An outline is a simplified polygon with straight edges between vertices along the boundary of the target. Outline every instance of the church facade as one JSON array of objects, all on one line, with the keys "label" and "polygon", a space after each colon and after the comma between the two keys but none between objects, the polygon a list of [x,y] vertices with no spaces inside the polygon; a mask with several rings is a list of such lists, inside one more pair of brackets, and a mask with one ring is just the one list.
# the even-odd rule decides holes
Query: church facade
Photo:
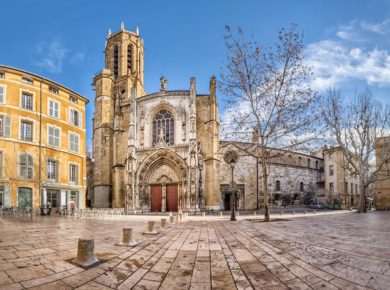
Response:
[{"label": "church facade", "polygon": [[[229,186],[231,182],[229,167],[223,160],[224,154],[230,150],[237,151],[240,157],[237,167],[237,187],[239,191],[237,205],[239,209],[254,209],[261,206],[261,173],[258,168],[258,160],[248,153],[248,144],[237,142],[223,142],[219,140],[219,127],[215,77],[211,77],[208,94],[200,94],[196,91],[196,78],[189,79],[188,90],[167,90],[167,81],[163,76],[160,80],[160,91],[148,95],[144,88],[144,49],[143,42],[138,32],[127,31],[122,24],[121,30],[115,33],[109,32],[105,49],[105,67],[93,80],[96,93],[93,126],[93,207],[110,207],[125,208],[129,211],[143,211],[160,212],[181,210],[186,211],[230,209]],[[279,183],[278,187],[271,186],[271,201],[275,201],[275,196],[285,194],[294,195],[295,189],[303,196],[303,190],[316,191],[323,172],[323,159],[313,156],[313,163],[291,164],[291,153],[296,160],[306,157],[297,153],[285,152],[286,159],[280,158],[280,162],[273,163],[270,181]],[[288,179],[288,187],[281,188],[280,183]]]},{"label": "church facade", "polygon": [[210,93],[206,95],[197,94],[195,77],[189,80],[189,89],[184,91],[167,91],[167,80],[161,77],[161,91],[146,95],[144,87],[144,52],[143,43],[138,32],[129,32],[122,26],[121,31],[108,35],[105,52],[105,68],[93,78],[96,92],[93,137],[94,180],[94,207],[124,207],[128,210],[165,211],[189,210],[197,208],[219,209],[219,162],[217,157],[218,147],[218,114],[215,77],[210,79]]}]

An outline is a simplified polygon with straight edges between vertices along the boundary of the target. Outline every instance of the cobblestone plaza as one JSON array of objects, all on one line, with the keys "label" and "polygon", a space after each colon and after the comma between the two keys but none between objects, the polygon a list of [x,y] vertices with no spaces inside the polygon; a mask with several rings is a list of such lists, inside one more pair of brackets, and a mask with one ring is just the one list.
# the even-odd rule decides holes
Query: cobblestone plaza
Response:
[{"label": "cobblestone plaza", "polygon": [[[390,282],[390,212],[373,212],[366,214],[335,212],[288,216],[275,216],[281,220],[268,223],[254,222],[255,216],[240,216],[238,221],[232,222],[225,216],[189,217],[187,221],[176,224],[154,236],[143,236],[148,220],[160,221],[161,216],[123,216],[103,218],[39,217],[37,221],[29,219],[0,218],[0,289],[108,289],[112,288],[125,289],[367,289],[388,289]],[[77,255],[77,240],[81,237],[93,237],[95,241],[95,254],[103,263],[87,270],[66,262]],[[140,242],[138,246],[131,248],[115,245],[120,241],[123,227],[132,227],[136,240]]]}]

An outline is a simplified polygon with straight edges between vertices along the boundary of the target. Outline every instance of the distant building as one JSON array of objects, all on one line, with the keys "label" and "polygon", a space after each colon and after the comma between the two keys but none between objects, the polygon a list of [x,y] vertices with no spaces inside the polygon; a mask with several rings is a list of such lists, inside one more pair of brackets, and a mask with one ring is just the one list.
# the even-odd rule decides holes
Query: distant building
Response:
[{"label": "distant building", "polygon": [[328,203],[340,203],[344,207],[348,208],[357,206],[359,201],[359,177],[355,174],[351,174],[350,170],[348,170],[348,164],[345,158],[341,147],[325,148],[323,150],[324,161],[325,193],[326,199]]},{"label": "distant building", "polygon": [[81,208],[85,206],[86,172],[86,151],[85,106],[88,101],[85,97],[64,86],[32,73],[15,68],[0,65],[0,207],[38,208],[46,205],[50,202],[52,207],[59,209],[68,205],[71,200],[75,201],[76,205]]},{"label": "distant building", "polygon": [[[390,208],[390,161],[384,164],[383,169],[379,172],[376,184],[375,183],[376,199],[376,209],[385,209],[389,210]],[[382,138],[377,144],[376,149],[376,158],[377,164],[383,163],[381,161],[389,159],[390,141],[390,136]]]}]

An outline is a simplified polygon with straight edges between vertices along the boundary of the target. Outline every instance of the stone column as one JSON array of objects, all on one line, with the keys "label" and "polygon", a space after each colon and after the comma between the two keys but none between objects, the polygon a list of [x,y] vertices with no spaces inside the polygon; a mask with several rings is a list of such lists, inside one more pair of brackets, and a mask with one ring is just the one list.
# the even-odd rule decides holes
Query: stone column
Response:
[{"label": "stone column", "polygon": [[161,211],[164,212],[166,211],[166,198],[167,186],[164,182],[162,185],[162,206]]}]

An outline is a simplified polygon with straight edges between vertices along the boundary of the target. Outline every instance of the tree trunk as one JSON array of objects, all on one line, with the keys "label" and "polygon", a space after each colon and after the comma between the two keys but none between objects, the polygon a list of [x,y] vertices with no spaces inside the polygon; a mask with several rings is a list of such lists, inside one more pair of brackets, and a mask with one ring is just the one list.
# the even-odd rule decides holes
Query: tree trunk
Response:
[{"label": "tree trunk", "polygon": [[366,213],[366,188],[361,178],[360,185],[360,195],[359,202],[358,213]]},{"label": "tree trunk", "polygon": [[269,214],[268,199],[268,179],[267,168],[265,162],[262,162],[263,177],[263,181],[264,199],[264,221],[267,222],[270,220]]}]

